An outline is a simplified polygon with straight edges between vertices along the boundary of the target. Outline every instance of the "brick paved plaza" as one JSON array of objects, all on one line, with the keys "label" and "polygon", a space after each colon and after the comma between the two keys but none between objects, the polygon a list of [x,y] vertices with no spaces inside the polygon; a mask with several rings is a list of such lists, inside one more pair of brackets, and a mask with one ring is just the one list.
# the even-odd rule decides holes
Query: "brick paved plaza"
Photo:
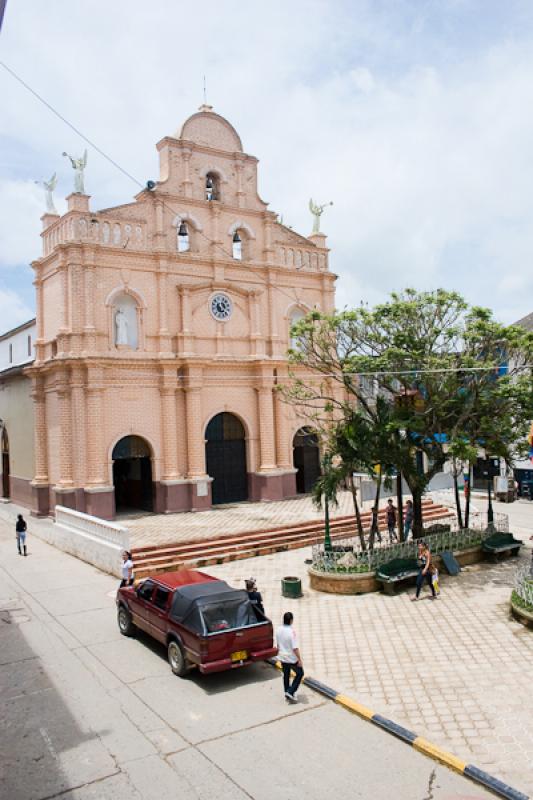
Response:
[{"label": "brick paved plaza", "polygon": [[[251,575],[257,578],[269,614],[277,621],[285,610],[293,610],[307,672],[336,688],[349,693],[358,700],[503,779],[515,787],[533,794],[533,695],[531,691],[531,671],[533,663],[533,632],[511,618],[508,601],[518,560],[467,567],[458,578],[443,577],[440,600],[410,603],[410,590],[391,598],[378,593],[354,597],[323,594],[310,590],[304,560],[310,556],[309,548],[210,567],[209,571],[236,584]],[[518,562],[524,564],[531,558],[529,536],[533,528],[533,504],[519,503],[510,506],[496,505],[496,510],[510,513],[511,529],[528,542]],[[281,598],[280,579],[288,574],[303,578],[304,598],[292,601]]]}]

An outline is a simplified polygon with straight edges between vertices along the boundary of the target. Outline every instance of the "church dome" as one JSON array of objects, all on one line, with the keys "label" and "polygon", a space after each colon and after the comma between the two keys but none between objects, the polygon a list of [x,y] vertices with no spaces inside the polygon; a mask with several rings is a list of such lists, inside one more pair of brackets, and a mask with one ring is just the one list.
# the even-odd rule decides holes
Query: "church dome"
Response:
[{"label": "church dome", "polygon": [[179,139],[183,139],[216,149],[232,152],[243,152],[242,144],[239,136],[231,124],[221,116],[213,112],[211,106],[202,105],[198,112],[189,117],[183,124],[177,136]]}]

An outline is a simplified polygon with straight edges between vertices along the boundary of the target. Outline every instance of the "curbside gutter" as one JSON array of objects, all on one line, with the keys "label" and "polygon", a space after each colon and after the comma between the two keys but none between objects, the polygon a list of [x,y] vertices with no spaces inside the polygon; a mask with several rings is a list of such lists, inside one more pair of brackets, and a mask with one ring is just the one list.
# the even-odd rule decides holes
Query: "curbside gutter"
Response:
[{"label": "curbside gutter", "polygon": [[[306,686],[366,720],[371,722],[384,730],[409,744],[422,753],[490,790],[500,797],[510,800],[530,800],[529,796],[515,789],[475,766],[467,763],[424,738],[381,715],[374,712],[348,696],[339,692],[311,677],[304,676],[303,682]],[[269,663],[276,668],[281,669],[280,661],[270,658]]]}]

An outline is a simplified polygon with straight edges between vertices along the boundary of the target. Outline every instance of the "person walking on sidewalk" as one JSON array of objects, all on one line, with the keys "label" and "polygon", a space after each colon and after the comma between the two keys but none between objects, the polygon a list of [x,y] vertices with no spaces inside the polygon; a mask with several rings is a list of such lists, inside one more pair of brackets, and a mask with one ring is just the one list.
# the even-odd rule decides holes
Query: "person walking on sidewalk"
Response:
[{"label": "person walking on sidewalk", "polygon": [[27,524],[22,515],[23,514],[18,514],[17,518],[16,527],[16,532],[17,546],[19,555],[27,556],[26,537],[27,528]]},{"label": "person walking on sidewalk", "polygon": [[393,499],[389,499],[386,510],[387,523],[389,538],[389,543],[392,544],[393,540],[398,540],[395,530],[397,518],[396,508],[393,503]]},{"label": "person walking on sidewalk", "polygon": [[431,553],[429,547],[424,541],[419,541],[418,548],[419,572],[416,581],[416,595],[410,599],[413,601],[418,601],[423,582],[427,582],[432,592],[432,599],[436,599],[436,593],[432,578],[432,570]]},{"label": "person walking on sidewalk", "polygon": [[[283,681],[285,697],[289,703],[297,703],[296,693],[304,676],[303,666],[296,634],[292,626],[293,620],[293,614],[290,612],[285,612],[283,618],[283,625],[279,626],[276,631],[276,644],[278,648],[278,656],[281,663],[283,674]],[[291,671],[296,674],[291,684]]]},{"label": "person walking on sidewalk", "polygon": [[414,516],[413,504],[411,500],[407,500],[406,503],[404,519],[404,541],[407,542],[410,534]]},{"label": "person walking on sidewalk", "polygon": [[122,565],[122,578],[119,589],[125,586],[132,586],[134,581],[133,572],[133,563],[132,556],[131,552],[127,551],[123,551],[122,558],[123,558]]}]

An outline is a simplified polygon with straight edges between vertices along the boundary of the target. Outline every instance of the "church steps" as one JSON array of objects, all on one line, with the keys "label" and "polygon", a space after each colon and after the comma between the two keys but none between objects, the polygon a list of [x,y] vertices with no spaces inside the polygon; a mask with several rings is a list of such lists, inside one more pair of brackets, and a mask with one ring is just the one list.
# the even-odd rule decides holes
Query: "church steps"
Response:
[{"label": "church steps", "polygon": [[[163,552],[169,550],[174,551],[179,547],[195,547],[200,545],[204,548],[217,547],[235,542],[248,541],[254,537],[268,536],[273,538],[289,536],[293,533],[302,534],[306,532],[314,532],[323,533],[323,519],[317,519],[295,524],[235,533],[221,534],[217,537],[207,539],[203,538],[194,539],[193,537],[183,544],[177,543],[157,545],[147,545],[136,547],[135,552],[138,557],[158,551]],[[353,530],[356,534],[356,524],[354,515],[331,518],[330,523],[330,530],[334,531],[340,528]],[[430,501],[424,501],[422,507],[425,520],[439,516],[446,516],[450,513],[446,507],[434,504]],[[362,527],[366,530],[370,528],[372,517],[371,511],[361,512]],[[380,509],[378,519],[380,530],[386,527],[386,509]]]},{"label": "church steps", "polygon": [[[254,531],[212,540],[194,541],[181,544],[136,548],[132,549],[135,568],[135,575],[137,580],[152,574],[178,569],[183,566],[201,568],[231,561],[254,557],[306,547],[321,541],[324,535],[323,521],[319,520],[297,526],[276,529],[271,531]],[[345,517],[332,520],[331,537],[333,541],[356,536],[354,517]],[[452,515],[448,508],[429,503],[424,503],[424,521],[428,522]],[[372,516],[366,512],[363,516],[363,525],[367,530]],[[387,529],[384,514],[380,513],[379,526],[382,531]]]}]

